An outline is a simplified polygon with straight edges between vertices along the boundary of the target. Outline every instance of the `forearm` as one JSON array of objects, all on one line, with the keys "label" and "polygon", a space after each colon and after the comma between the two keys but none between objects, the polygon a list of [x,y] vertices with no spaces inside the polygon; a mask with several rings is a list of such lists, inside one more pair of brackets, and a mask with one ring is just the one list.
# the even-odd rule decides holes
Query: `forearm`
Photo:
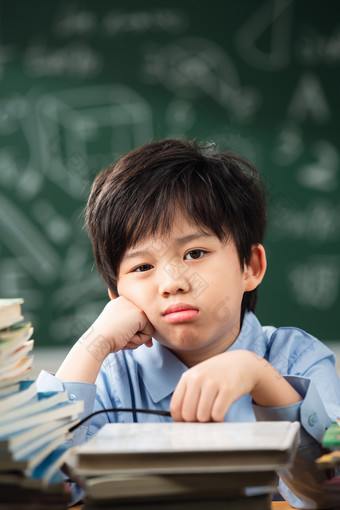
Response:
[{"label": "forearm", "polygon": [[252,353],[254,358],[253,361],[256,365],[255,369],[258,375],[256,383],[250,394],[257,405],[268,407],[281,407],[294,404],[302,400],[301,396],[287,380],[266,360]]},{"label": "forearm", "polygon": [[69,381],[80,382],[94,383],[104,360],[110,352],[110,343],[92,326],[74,345],[66,357],[56,374],[59,379],[65,382]]}]

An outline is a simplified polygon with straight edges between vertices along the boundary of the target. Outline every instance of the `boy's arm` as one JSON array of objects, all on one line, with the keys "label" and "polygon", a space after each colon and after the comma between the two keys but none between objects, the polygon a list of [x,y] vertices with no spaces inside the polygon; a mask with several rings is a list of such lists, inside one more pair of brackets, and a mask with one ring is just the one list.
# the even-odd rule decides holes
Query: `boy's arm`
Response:
[{"label": "boy's arm", "polygon": [[172,397],[170,411],[175,421],[223,421],[228,410],[233,402],[242,396],[247,394],[251,395],[256,404],[267,407],[280,407],[294,404],[302,400],[301,396],[269,362],[252,352],[244,350],[233,350],[213,357],[193,367],[184,373]]},{"label": "boy's arm", "polygon": [[72,348],[57,372],[56,375],[61,381],[68,381],[94,383],[104,360],[111,352],[128,349],[134,349],[143,344],[151,347],[152,341],[153,328],[144,312],[123,296],[109,302],[93,324],[76,343]]},{"label": "boy's arm", "polygon": [[[253,358],[254,365],[249,365],[244,356],[246,372],[239,364],[239,357],[243,358],[243,351],[231,351],[227,365],[223,363],[226,358],[223,354],[210,359],[211,363],[204,367],[205,362],[187,371],[174,392],[171,408],[174,419],[183,420],[204,418],[215,419],[212,415],[216,410],[218,395],[241,395],[248,383],[255,402],[253,407],[257,420],[274,421],[278,420],[301,421],[301,441],[292,466],[280,473],[280,492],[291,505],[298,508],[328,508],[334,506],[339,495],[331,492],[322,484],[327,478],[327,473],[318,469],[315,460],[322,454],[321,441],[324,432],[339,411],[340,387],[334,364],[325,354],[318,351],[318,362],[312,361],[310,367],[306,370],[306,362],[295,367],[296,373],[301,373],[305,376],[282,376],[264,359],[247,351]],[[253,385],[253,369],[261,371],[259,385]],[[220,406],[221,415],[215,414],[220,421],[224,410],[230,408],[232,397],[226,404]],[[216,392],[216,385],[223,378],[228,382]],[[208,394],[213,400],[212,408],[206,405]],[[264,392],[263,384],[270,384]],[[201,391],[205,384],[208,391]],[[285,393],[277,396],[277,391]],[[190,405],[191,397],[195,403]],[[285,394],[287,386],[290,390]],[[299,398],[295,399],[294,392]],[[193,388],[197,382],[197,389]]]}]

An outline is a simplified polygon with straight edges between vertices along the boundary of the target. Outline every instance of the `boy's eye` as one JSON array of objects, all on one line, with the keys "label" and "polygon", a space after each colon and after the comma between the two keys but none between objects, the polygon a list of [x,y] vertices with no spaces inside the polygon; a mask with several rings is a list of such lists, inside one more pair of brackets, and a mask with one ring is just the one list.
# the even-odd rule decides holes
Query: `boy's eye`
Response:
[{"label": "boy's eye", "polygon": [[153,266],[149,264],[143,264],[133,269],[132,272],[144,272],[149,270],[152,269]]},{"label": "boy's eye", "polygon": [[202,258],[202,256],[206,253],[204,250],[194,249],[196,250],[192,250],[187,253],[184,258],[187,260],[196,260]]}]

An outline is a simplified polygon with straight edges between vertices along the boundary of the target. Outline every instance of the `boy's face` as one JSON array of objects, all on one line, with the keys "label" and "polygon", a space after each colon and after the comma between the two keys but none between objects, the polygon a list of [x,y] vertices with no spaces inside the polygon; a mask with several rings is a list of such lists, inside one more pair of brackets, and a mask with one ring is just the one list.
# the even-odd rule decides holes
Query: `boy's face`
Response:
[{"label": "boy's face", "polygon": [[233,242],[223,243],[214,234],[205,232],[189,222],[181,215],[177,215],[170,235],[153,237],[141,242],[126,252],[119,269],[118,292],[144,311],[155,330],[154,337],[161,343],[173,351],[186,365],[191,366],[212,356],[225,351],[236,339],[240,330],[241,304],[244,292],[255,288],[253,280],[249,275],[249,268],[241,269],[236,247]]}]

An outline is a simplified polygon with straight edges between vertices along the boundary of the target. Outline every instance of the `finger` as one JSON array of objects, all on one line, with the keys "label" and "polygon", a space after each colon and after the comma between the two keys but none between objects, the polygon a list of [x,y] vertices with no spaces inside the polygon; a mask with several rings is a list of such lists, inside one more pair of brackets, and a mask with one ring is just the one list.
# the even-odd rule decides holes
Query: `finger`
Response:
[{"label": "finger", "polygon": [[170,403],[170,411],[171,415],[175,422],[176,421],[183,421],[181,411],[183,399],[184,399],[186,390],[186,385],[182,378],[180,380],[172,396]]},{"label": "finger", "polygon": [[152,347],[152,339],[149,339],[147,342],[141,341],[139,339],[136,341],[135,342],[132,338],[121,350],[132,350],[137,349],[137,348],[142,346],[143,345],[147,345],[148,347]]},{"label": "finger", "polygon": [[212,420],[216,422],[220,422],[224,421],[226,414],[232,403],[232,400],[229,393],[225,391],[219,392],[214,401],[211,411],[211,416]]},{"label": "finger", "polygon": [[150,322],[148,321],[142,330],[136,334],[141,334],[145,335],[149,337],[152,337],[154,333],[154,328]]},{"label": "finger", "polygon": [[147,335],[139,332],[133,336],[129,341],[130,342],[139,346],[140,345],[144,344],[152,340],[152,336],[151,338],[150,335]]},{"label": "finger", "polygon": [[183,398],[181,408],[181,414],[182,420],[188,422],[192,422],[197,421],[197,411],[200,399],[201,389],[200,384],[195,384],[196,380],[190,383],[187,383],[186,391]]},{"label": "finger", "polygon": [[121,350],[134,350],[136,349],[141,346],[138,343],[138,345],[131,342],[127,342],[129,343],[125,345]]},{"label": "finger", "polygon": [[201,393],[196,413],[197,421],[202,422],[209,422],[213,420],[212,416],[212,412],[214,404],[218,394],[218,390],[215,385],[211,385],[206,383],[203,387]]}]

